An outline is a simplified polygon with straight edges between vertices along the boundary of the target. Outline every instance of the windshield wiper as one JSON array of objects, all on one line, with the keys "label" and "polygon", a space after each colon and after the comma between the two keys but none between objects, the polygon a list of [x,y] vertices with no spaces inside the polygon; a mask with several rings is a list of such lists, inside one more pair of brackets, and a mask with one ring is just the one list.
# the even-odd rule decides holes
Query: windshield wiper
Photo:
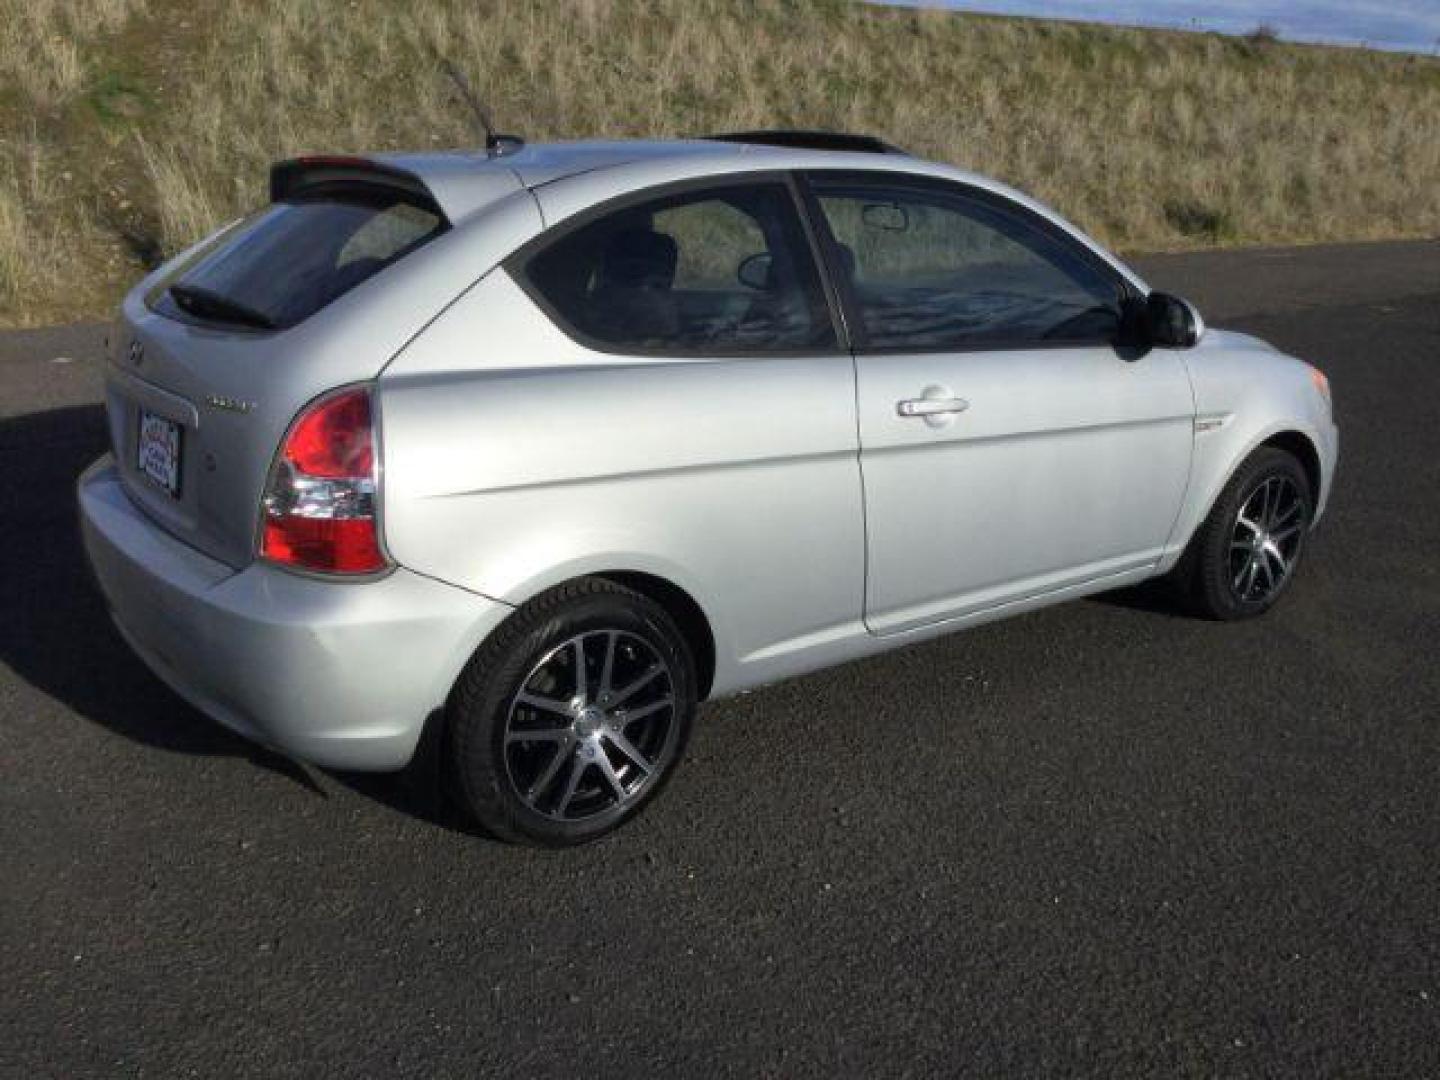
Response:
[{"label": "windshield wiper", "polygon": [[275,320],[263,312],[209,289],[194,285],[176,284],[169,287],[168,292],[178,305],[188,313],[197,317],[273,330],[278,328]]}]

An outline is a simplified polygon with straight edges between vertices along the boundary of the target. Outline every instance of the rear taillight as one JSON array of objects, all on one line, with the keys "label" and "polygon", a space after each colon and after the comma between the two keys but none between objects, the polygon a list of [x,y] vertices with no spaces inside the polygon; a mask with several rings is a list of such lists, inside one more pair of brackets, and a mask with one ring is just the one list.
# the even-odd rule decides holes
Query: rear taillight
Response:
[{"label": "rear taillight", "polygon": [[365,388],[350,388],[322,397],[306,407],[293,422],[283,442],[262,501],[263,523],[260,550],[262,558],[287,566],[324,573],[363,574],[379,571],[389,565],[380,545],[377,516],[377,472],[370,392]]}]

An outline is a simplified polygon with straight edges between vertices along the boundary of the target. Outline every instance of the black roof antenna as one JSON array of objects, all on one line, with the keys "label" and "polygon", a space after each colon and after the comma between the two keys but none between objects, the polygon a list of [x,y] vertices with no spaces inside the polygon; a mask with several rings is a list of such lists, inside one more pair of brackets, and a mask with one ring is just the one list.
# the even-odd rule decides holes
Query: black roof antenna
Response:
[{"label": "black roof antenna", "polygon": [[473,114],[482,134],[487,154],[497,157],[517,152],[525,145],[522,138],[497,132],[494,127],[489,112],[476,94],[462,71],[437,48],[431,45],[437,59],[456,87],[462,98]]}]

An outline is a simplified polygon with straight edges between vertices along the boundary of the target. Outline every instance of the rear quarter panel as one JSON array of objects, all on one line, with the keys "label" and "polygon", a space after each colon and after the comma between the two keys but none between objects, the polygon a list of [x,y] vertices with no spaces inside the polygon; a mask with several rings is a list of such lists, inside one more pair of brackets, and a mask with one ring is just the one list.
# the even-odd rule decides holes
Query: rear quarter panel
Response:
[{"label": "rear quarter panel", "polygon": [[378,382],[385,447],[386,542],[399,563],[515,605],[562,581],[591,572],[637,571],[661,576],[689,593],[709,618],[716,641],[715,694],[784,674],[789,654],[861,631],[864,543],[854,412],[854,368],[847,354],[798,357],[669,359],[624,357],[590,351],[557,329],[503,268],[494,270],[403,351]]},{"label": "rear quarter panel", "polygon": [[[530,193],[518,189],[288,330],[260,334],[179,322],[148,309],[143,298],[167,268],[145,279],[125,300],[107,378],[112,442],[133,477],[133,422],[137,402],[170,417],[184,427],[184,498],[172,506],[137,482],[132,487],[149,512],[182,538],[238,569],[253,559],[263,489],[282,437],[300,409],[316,397],[341,385],[373,379],[397,352],[455,298],[540,227],[540,214]],[[125,369],[127,348],[131,340],[144,343],[144,369]],[[248,403],[244,414],[210,406],[212,396]],[[158,399],[161,393],[175,401],[169,408]]]}]

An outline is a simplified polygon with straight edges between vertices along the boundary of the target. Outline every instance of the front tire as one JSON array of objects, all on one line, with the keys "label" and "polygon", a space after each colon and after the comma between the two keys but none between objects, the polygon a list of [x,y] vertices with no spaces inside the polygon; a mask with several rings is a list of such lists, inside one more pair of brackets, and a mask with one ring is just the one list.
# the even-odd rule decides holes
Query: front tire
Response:
[{"label": "front tire", "polygon": [[480,825],[501,838],[545,846],[565,846],[590,841],[617,829],[660,792],[684,752],[696,707],[695,665],[685,640],[667,613],[647,597],[603,579],[586,578],[553,589],[520,608],[478,650],[457,682],[448,707],[448,743],[455,790],[462,805]]},{"label": "front tire", "polygon": [[1298,567],[1313,518],[1314,497],[1307,474],[1299,461],[1290,453],[1275,447],[1261,447],[1243,462],[1226,485],[1174,571],[1173,580],[1190,608],[1204,617],[1227,621],[1257,617],[1270,609],[1288,589]]}]

